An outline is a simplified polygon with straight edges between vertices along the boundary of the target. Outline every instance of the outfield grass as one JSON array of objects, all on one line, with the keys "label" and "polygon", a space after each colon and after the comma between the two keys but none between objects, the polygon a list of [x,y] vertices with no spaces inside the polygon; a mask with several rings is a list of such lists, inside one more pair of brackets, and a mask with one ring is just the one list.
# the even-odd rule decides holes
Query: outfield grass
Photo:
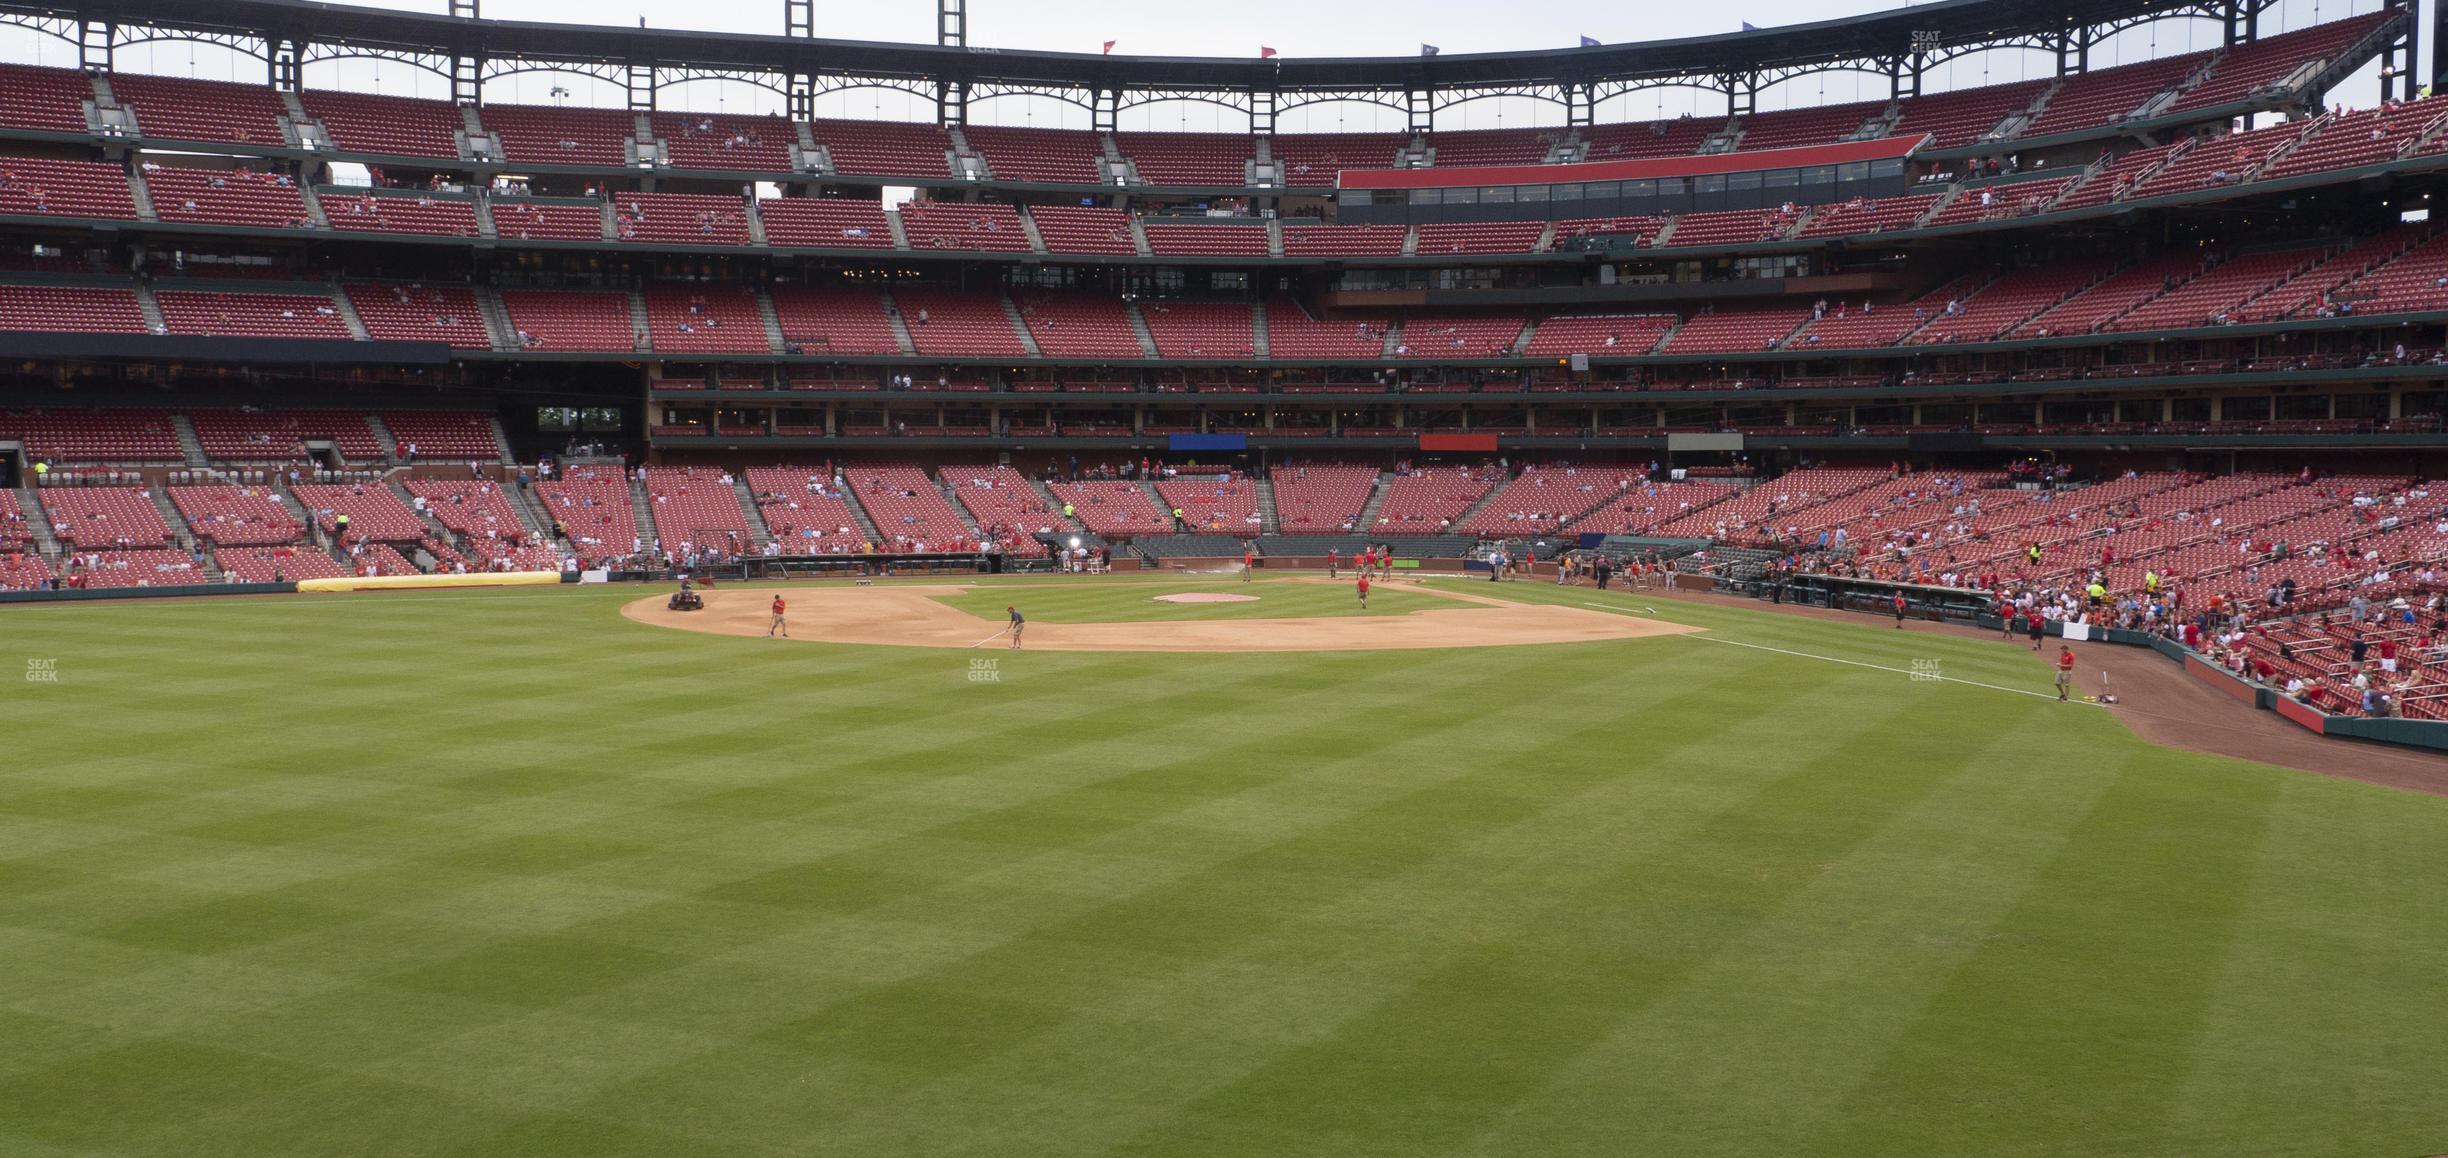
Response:
[{"label": "outfield grass", "polygon": [[[1316,581],[1275,579],[1251,580],[1084,582],[1056,577],[991,585],[957,595],[940,596],[939,601],[993,623],[1005,622],[1005,607],[1017,606],[1030,621],[1058,623],[1229,620],[1403,615],[1430,609],[1468,609],[1483,606],[1382,582],[1373,585],[1367,608],[1360,608],[1354,582],[1327,582],[1320,576]],[[1212,593],[1255,596],[1255,602],[1179,603],[1157,601],[1157,596],[1184,593]]]},{"label": "outfield grass", "polygon": [[[0,703],[11,752],[0,789],[0,1155],[1880,1155],[2428,1155],[2448,1148],[2438,1074],[2448,1073],[2448,801],[2141,744],[2099,709],[1759,649],[1773,647],[2046,692],[2040,662],[2020,648],[1714,607],[1659,606],[1706,635],[1522,648],[1334,654],[1006,654],[988,683],[959,654],[730,638],[640,626],[616,614],[632,588],[0,608],[10,664],[56,659],[58,684],[11,683]],[[1601,602],[1592,592],[1528,583],[1471,588],[1534,601]]]}]

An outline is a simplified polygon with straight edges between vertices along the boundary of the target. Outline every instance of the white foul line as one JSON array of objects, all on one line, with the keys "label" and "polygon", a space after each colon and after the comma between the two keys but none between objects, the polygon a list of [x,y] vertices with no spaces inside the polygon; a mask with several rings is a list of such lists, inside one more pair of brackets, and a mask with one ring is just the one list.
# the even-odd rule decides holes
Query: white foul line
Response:
[{"label": "white foul line", "polygon": [[[1815,659],[1910,676],[1922,680],[1938,680],[2046,699],[2056,698],[2045,693],[1957,678],[1924,671],[1901,669],[1859,661],[1796,651],[1737,641],[1705,633],[1691,637],[1701,640],[1798,657]],[[2070,700],[2066,702],[2082,703],[2098,707],[2089,700]]]}]

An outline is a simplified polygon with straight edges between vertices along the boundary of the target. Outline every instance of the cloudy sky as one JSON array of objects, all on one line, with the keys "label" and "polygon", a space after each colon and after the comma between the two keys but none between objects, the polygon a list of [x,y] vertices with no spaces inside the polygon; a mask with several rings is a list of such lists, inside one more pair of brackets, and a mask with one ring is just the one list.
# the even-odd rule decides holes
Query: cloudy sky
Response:
[{"label": "cloudy sky", "polygon": [[[1158,55],[1256,55],[1262,43],[1288,56],[1410,55],[1426,42],[1451,52],[1569,47],[1585,34],[1608,42],[1732,32],[1745,20],[1764,27],[1893,8],[1895,0],[1754,0],[1693,4],[1616,0],[1542,0],[1504,5],[1481,0],[1406,0],[1401,4],[1318,4],[1308,0],[1243,0],[1230,4],[1116,4],[1108,0],[969,0],[971,45],[1093,52],[1108,38],[1119,42],[1116,52]],[[781,31],[782,0],[481,0],[487,18],[631,25],[642,18],[652,27],[764,33]],[[931,42],[934,36],[934,0],[877,0],[859,5],[817,0],[817,35],[847,39]],[[259,80],[263,65],[207,48],[166,45],[123,50],[121,68],[223,79]],[[448,95],[439,77],[409,67],[348,62],[310,67],[307,84],[423,96]],[[2127,34],[2098,54],[2095,65],[2215,47],[2218,29],[2208,21],[2164,21]],[[2039,54],[1996,51],[1940,67],[1932,88],[1965,87],[2044,74],[2051,62]],[[1763,95],[1762,108],[1886,97],[1885,78],[1835,74],[1795,81]],[[1669,91],[1637,94],[1600,109],[1603,120],[1723,113],[1723,95]],[[558,85],[577,103],[618,103],[618,91],[585,79],[522,76],[494,83],[487,98],[545,103]],[[749,86],[704,82],[673,91],[669,104],[718,111],[766,112],[779,98]],[[1207,106],[1172,103],[1126,114],[1124,128],[1237,129],[1236,114]],[[932,106],[907,94],[862,90],[829,97],[829,114],[922,120]],[[1085,124],[1085,113],[1051,101],[1009,99],[972,106],[974,119],[1050,125]],[[1455,110],[1453,127],[1479,128],[1553,121],[1551,106],[1525,101],[1482,101]],[[2292,28],[2378,8],[2381,0],[2279,0],[2264,30]],[[1332,105],[1285,117],[1284,128],[1313,130],[1394,128],[1384,110]],[[72,50],[58,43],[25,43],[0,36],[9,58],[68,64]],[[407,11],[444,12],[446,0],[344,0]],[[2358,79],[2340,95],[2358,104],[2372,101],[2377,81]]]}]

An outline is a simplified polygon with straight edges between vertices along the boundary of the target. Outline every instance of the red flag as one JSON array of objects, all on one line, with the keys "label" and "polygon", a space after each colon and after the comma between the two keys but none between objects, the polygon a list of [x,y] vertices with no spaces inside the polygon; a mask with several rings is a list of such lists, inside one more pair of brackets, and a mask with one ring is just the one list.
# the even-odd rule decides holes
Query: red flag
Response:
[{"label": "red flag", "polygon": [[1260,55],[1262,59],[1272,58],[1278,55],[1276,49],[1262,45],[1260,48]]},{"label": "red flag", "polygon": [[1118,41],[1114,40],[1108,40],[1103,42],[1103,54],[1109,54],[1112,52]]}]

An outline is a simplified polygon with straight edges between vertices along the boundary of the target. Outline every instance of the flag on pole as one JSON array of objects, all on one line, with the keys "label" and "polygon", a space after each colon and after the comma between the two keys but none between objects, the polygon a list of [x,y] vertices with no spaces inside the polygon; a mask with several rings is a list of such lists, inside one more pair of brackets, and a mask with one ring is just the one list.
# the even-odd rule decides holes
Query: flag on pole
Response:
[{"label": "flag on pole", "polygon": [[1260,47],[1259,54],[1262,59],[1272,58],[1278,55],[1277,50],[1272,47],[1262,45]]},{"label": "flag on pole", "polygon": [[1585,35],[1581,35],[1579,39],[1580,47],[1597,47],[1601,46],[1601,42],[1596,38]]},{"label": "flag on pole", "polygon": [[1440,51],[1438,46],[1423,43],[1420,48],[1420,54],[1424,57],[1433,57],[1438,55]]},{"label": "flag on pole", "polygon": [[1115,40],[1107,40],[1103,42],[1102,50],[1104,54],[1110,55],[1118,42]]}]

